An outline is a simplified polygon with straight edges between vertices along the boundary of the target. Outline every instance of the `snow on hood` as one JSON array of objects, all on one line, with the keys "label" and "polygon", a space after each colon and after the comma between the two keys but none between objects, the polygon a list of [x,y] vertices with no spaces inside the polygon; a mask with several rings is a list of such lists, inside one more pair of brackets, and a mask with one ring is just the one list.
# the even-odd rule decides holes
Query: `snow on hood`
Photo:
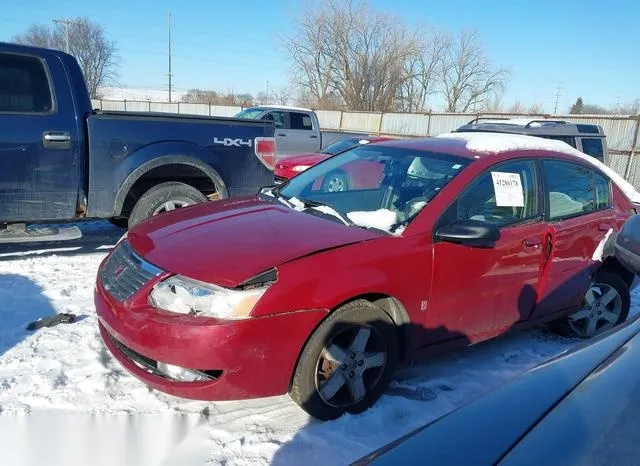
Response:
[{"label": "snow on hood", "polygon": [[631,201],[640,203],[640,195],[631,184],[612,169],[595,158],[581,152],[562,141],[542,138],[540,137],[515,134],[471,132],[462,132],[458,133],[445,133],[435,137],[442,138],[451,138],[465,141],[467,149],[473,152],[486,153],[500,153],[517,150],[536,150],[557,152],[577,157],[597,167],[615,183]]},{"label": "snow on hood", "polygon": [[386,209],[379,209],[375,211],[356,211],[348,213],[347,216],[352,222],[360,226],[371,228],[375,228],[386,231],[390,231],[391,227],[396,224],[398,220],[396,212]]}]

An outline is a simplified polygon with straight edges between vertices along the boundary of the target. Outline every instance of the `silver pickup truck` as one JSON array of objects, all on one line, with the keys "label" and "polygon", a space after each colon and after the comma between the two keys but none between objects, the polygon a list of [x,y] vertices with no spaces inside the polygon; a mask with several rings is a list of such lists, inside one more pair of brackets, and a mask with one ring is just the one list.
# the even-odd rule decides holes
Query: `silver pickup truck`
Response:
[{"label": "silver pickup truck", "polygon": [[273,121],[276,128],[277,154],[280,158],[296,154],[317,152],[336,141],[348,137],[363,137],[369,134],[364,133],[333,131],[321,131],[319,121],[315,112],[311,109],[283,106],[270,105],[246,108],[233,117],[238,118]]}]

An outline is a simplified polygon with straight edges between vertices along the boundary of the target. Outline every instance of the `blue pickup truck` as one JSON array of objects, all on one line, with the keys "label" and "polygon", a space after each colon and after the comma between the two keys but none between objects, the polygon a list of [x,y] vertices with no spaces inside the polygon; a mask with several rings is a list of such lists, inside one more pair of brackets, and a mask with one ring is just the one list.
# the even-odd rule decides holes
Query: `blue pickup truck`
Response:
[{"label": "blue pickup truck", "polygon": [[0,243],[69,239],[78,237],[79,229],[34,228],[30,225],[90,218],[108,219],[123,226],[131,226],[150,216],[187,205],[214,199],[253,194],[262,186],[273,184],[273,171],[276,155],[273,121],[142,113],[94,111],[80,67],[73,57],[60,51],[0,43]]}]

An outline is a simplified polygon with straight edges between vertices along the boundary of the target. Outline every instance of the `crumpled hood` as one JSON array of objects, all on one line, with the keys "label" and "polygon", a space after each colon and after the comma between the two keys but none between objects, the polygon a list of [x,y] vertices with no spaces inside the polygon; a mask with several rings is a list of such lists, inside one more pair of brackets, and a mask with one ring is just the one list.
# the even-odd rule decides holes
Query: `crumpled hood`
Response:
[{"label": "crumpled hood", "polygon": [[135,251],[151,263],[167,271],[221,286],[234,287],[254,276],[275,266],[318,251],[380,237],[377,233],[354,227],[349,227],[330,220],[290,209],[276,201],[262,200],[256,197],[249,197],[206,203],[181,209],[154,217],[132,228],[128,234],[129,243]]}]

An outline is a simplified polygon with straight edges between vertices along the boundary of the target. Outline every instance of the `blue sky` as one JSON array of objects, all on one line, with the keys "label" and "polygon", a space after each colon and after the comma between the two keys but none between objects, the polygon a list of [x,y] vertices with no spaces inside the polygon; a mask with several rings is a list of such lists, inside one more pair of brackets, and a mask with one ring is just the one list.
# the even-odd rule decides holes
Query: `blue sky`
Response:
[{"label": "blue sky", "polygon": [[[496,0],[472,1],[391,0],[370,0],[375,7],[399,15],[410,23],[422,23],[452,31],[474,28],[479,31],[492,62],[511,69],[511,77],[503,102],[508,105],[517,99],[527,105],[537,103],[552,112],[557,85],[561,85],[559,110],[565,110],[581,95],[587,103],[595,103],[607,106],[640,98],[640,3],[634,0],[602,2],[593,0],[539,0],[528,2]],[[7,40],[33,23],[51,24],[53,18],[85,16],[103,25],[109,37],[117,43],[121,60],[121,84],[130,87],[166,89],[167,57],[167,13],[171,10],[173,21],[173,68],[175,88],[182,90],[196,87],[226,91],[257,93],[265,90],[268,81],[271,88],[286,85],[289,76],[286,53],[282,50],[280,36],[287,32],[300,2],[293,0],[188,0],[181,2],[162,0],[97,1],[77,0],[24,0],[20,2],[4,2],[0,19],[0,40]]]}]

